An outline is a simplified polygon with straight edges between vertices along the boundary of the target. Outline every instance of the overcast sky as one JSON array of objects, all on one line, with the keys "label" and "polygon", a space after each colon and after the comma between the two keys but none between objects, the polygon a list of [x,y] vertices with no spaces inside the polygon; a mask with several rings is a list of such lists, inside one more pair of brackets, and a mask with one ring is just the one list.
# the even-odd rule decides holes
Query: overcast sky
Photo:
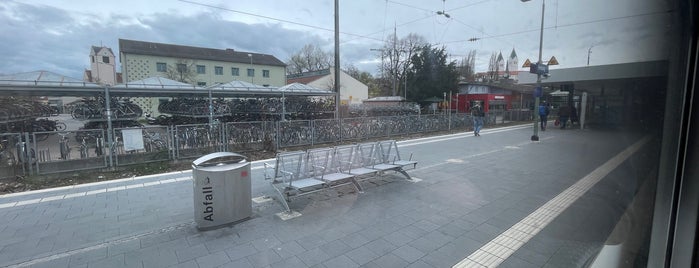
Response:
[{"label": "overcast sky", "polygon": [[[118,54],[118,38],[220,49],[230,48],[241,51],[271,54],[285,62],[306,44],[314,44],[332,53],[334,45],[334,0],[274,0],[270,1],[164,0],[154,1],[132,0],[107,1],[81,0],[2,0],[0,4],[0,74],[45,70],[80,79],[84,70],[89,67],[90,46],[105,45]],[[395,29],[399,38],[415,33],[424,37],[431,44],[445,47],[453,59],[460,59],[471,50],[477,50],[476,71],[486,71],[491,53],[501,51],[505,57],[515,48],[521,66],[526,58],[536,61],[538,55],[542,0],[534,0],[524,3],[518,0],[340,0],[340,46],[342,67],[351,64],[362,70],[377,74],[379,56],[369,49],[381,47],[386,37]],[[543,55],[545,61],[554,55],[561,64],[555,68],[585,66],[590,49],[590,65],[619,63],[663,59],[665,51],[662,42],[670,30],[665,22],[671,15],[663,0],[547,0],[546,4]],[[446,12],[449,16],[438,15],[437,11]]]}]

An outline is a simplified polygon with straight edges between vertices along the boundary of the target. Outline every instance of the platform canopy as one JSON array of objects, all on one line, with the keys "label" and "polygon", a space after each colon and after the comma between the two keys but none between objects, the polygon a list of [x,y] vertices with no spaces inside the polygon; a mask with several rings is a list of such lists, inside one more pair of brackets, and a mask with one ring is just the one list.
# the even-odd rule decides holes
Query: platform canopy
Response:
[{"label": "platform canopy", "polygon": [[[334,94],[334,92],[330,90],[317,88],[315,87],[299,83],[292,83],[278,88],[278,90],[285,93],[285,94],[292,93],[318,93],[318,95],[330,95]],[[310,95],[312,94],[307,94]]]},{"label": "platform canopy", "polygon": [[27,95],[54,96],[77,95],[91,95],[97,92],[102,92],[104,87],[95,83],[88,82],[78,79],[47,71],[38,71],[19,73],[7,75],[0,75],[0,93],[10,95]]},{"label": "platform canopy", "polygon": [[318,96],[334,95],[334,92],[301,84],[292,84],[281,87],[267,87],[241,81],[234,81],[224,84],[219,84],[208,88],[196,86],[161,77],[152,77],[113,86],[97,84],[46,71],[37,71],[7,75],[0,75],[0,95],[51,96],[94,96],[103,94],[107,91],[113,96],[136,97],[205,97],[210,94],[215,97],[229,98],[234,97],[257,97],[287,95]]}]

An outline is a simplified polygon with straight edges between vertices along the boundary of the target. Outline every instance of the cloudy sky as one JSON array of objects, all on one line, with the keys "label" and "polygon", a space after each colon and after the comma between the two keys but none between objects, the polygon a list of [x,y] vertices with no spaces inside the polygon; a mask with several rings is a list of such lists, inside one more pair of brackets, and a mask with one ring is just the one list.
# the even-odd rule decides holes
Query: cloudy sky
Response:
[{"label": "cloudy sky", "polygon": [[[89,47],[104,45],[118,53],[118,38],[222,49],[229,48],[273,55],[285,62],[306,44],[314,44],[332,53],[334,45],[334,0],[274,0],[270,1],[170,0],[149,1],[135,0],[106,1],[68,0],[2,0],[0,4],[0,74],[45,70],[81,79],[83,70],[89,67]],[[464,57],[471,50],[477,50],[476,67],[478,71],[486,71],[491,53],[501,51],[505,57],[515,48],[521,65],[527,57],[535,62],[538,55],[542,0],[533,0],[525,3],[517,0],[339,0],[341,65],[351,64],[362,70],[377,74],[378,53],[369,49],[381,47],[385,39],[395,30],[399,38],[415,33],[422,36],[433,45],[444,46],[454,60]],[[672,14],[661,0],[547,0],[546,4],[543,55],[544,61],[554,55],[561,64],[555,68],[585,66],[590,49],[590,65],[619,63],[663,59],[665,51],[662,42],[670,29],[665,22]],[[449,18],[436,12],[448,13]]]}]

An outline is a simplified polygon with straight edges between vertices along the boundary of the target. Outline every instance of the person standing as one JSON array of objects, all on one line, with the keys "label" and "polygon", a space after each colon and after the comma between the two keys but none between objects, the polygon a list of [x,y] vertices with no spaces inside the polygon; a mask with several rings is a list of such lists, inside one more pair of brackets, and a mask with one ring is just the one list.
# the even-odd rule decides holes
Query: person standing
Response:
[{"label": "person standing", "polygon": [[547,118],[550,112],[550,109],[547,102],[546,104],[545,100],[544,102],[542,102],[538,108],[539,108],[540,124],[541,130],[544,131],[546,130],[547,124]]},{"label": "person standing", "polygon": [[561,126],[560,128],[563,129],[565,129],[567,124],[567,122],[569,119],[571,114],[571,110],[570,106],[566,105],[567,106],[562,106],[559,110],[559,118]]},{"label": "person standing", "polygon": [[481,104],[476,104],[471,110],[471,115],[473,119],[474,131],[474,135],[476,136],[480,136],[480,134],[479,133],[483,126],[484,118],[485,115],[483,109],[480,105]]}]

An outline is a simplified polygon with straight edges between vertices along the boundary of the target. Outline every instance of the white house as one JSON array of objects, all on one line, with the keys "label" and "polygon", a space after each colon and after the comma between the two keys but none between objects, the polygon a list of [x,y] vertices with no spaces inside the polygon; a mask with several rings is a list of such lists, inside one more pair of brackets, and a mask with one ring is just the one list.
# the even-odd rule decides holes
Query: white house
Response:
[{"label": "white house", "polygon": [[[368,86],[347,74],[343,71],[340,72],[340,105],[361,104],[363,100],[368,99]],[[316,88],[333,90],[334,84],[334,70],[332,69],[323,70],[291,75],[287,75],[287,84],[296,83],[305,84]]]}]

